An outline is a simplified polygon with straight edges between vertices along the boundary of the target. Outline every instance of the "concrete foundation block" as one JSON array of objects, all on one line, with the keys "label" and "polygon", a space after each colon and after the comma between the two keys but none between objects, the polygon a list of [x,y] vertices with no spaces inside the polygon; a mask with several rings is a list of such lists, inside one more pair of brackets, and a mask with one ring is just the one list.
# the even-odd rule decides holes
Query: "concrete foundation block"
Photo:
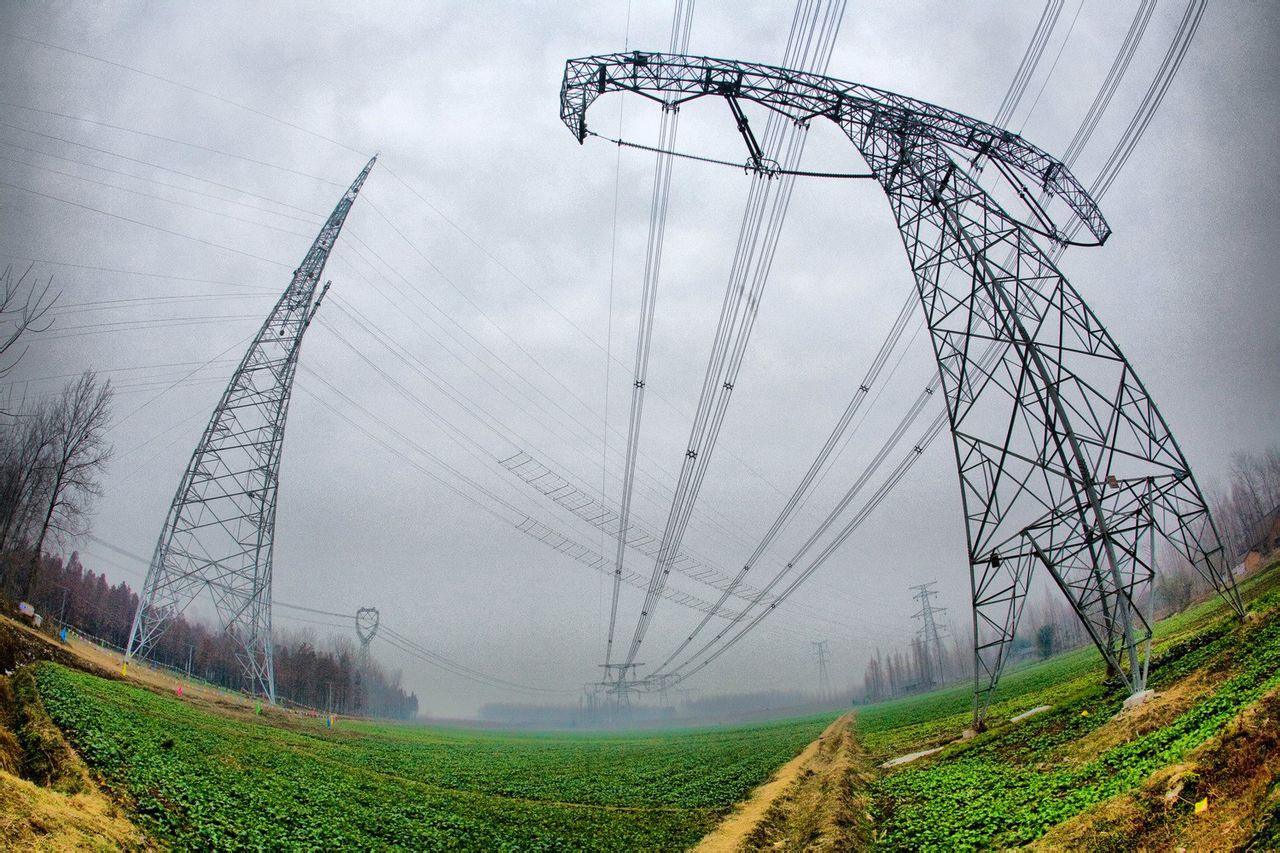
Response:
[{"label": "concrete foundation block", "polygon": [[1123,710],[1128,710],[1139,706],[1150,700],[1154,695],[1155,691],[1151,689],[1147,689],[1133,694],[1124,700],[1123,705]]}]

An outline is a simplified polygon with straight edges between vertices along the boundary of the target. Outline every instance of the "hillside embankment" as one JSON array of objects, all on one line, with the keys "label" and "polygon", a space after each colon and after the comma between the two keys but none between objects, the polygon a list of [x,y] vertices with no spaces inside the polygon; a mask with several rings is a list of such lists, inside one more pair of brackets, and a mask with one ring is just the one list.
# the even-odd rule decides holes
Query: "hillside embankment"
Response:
[{"label": "hillside embankment", "polygon": [[90,772],[45,711],[30,670],[30,662],[49,659],[86,668],[85,663],[36,632],[7,620],[0,624],[0,672],[13,674],[0,676],[0,848],[15,850],[147,850],[155,846],[129,819],[122,808],[105,795],[91,777]]},{"label": "hillside embankment", "polygon": [[45,711],[30,674],[31,664],[48,660],[107,679],[126,681],[162,694],[175,695],[180,685],[188,701],[225,713],[250,714],[254,706],[250,700],[144,666],[135,666],[123,674],[121,654],[74,636],[65,641],[10,618],[0,616],[0,850],[156,850],[155,842],[130,820],[126,809],[109,797]]},{"label": "hillside embankment", "polygon": [[[1040,851],[1071,849],[1194,850],[1280,850],[1280,705],[1280,688],[1274,688],[1232,721],[1220,735],[1214,736],[1177,763],[1155,771],[1139,789],[1116,796],[1051,829],[1031,847]],[[1203,812],[1196,812],[1195,803],[1204,803]]]},{"label": "hillside embankment", "polygon": [[[962,691],[938,693],[861,710],[859,736],[877,762],[922,749],[942,748],[909,764],[884,768],[869,788],[876,843],[890,849],[973,847],[982,849],[1231,850],[1277,850],[1277,822],[1280,818],[1280,759],[1276,747],[1277,692],[1280,688],[1280,563],[1275,561],[1239,584],[1248,612],[1242,621],[1218,598],[1209,599],[1157,623],[1147,685],[1155,694],[1137,707],[1125,708],[1126,691],[1107,681],[1097,653],[1087,648],[1007,671],[988,713],[989,730],[969,740],[954,740],[967,718]],[[1027,710],[1050,707],[1027,717]]]}]

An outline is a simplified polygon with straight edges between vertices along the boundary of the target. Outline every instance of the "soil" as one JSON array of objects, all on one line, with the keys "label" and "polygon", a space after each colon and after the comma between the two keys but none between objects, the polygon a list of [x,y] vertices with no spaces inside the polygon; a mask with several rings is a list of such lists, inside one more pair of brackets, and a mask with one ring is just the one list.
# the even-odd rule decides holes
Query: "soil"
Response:
[{"label": "soil", "polygon": [[864,849],[869,845],[870,827],[866,801],[860,792],[874,775],[854,736],[853,714],[846,714],[831,724],[820,737],[777,771],[770,781],[758,788],[695,847],[696,853],[724,853],[745,850],[800,849],[819,851]]},{"label": "soil", "polygon": [[51,660],[70,667],[86,670],[103,677],[114,677],[114,673],[97,662],[85,658],[54,638],[6,617],[0,617],[0,674],[16,671],[19,667],[41,660]]}]

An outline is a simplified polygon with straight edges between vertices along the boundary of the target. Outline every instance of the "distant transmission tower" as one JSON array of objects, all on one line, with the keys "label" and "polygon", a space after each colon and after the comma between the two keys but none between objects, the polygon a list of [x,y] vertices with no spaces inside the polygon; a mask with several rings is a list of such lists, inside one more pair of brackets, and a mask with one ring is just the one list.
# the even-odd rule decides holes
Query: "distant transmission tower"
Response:
[{"label": "distant transmission tower", "polygon": [[211,592],[222,628],[234,639],[249,688],[275,702],[271,633],[271,589],[273,541],[281,449],[289,400],[302,338],[329,286],[316,293],[326,262],[354,201],[377,158],[371,159],[338,203],[240,362],[193,454],[173,500],[155,550],[133,622],[126,657],[147,654],[168,625],[204,588]]},{"label": "distant transmission tower", "polygon": [[932,597],[938,593],[932,587],[938,582],[933,581],[909,587],[917,591],[913,598],[920,603],[920,610],[911,617],[923,621],[918,633],[924,655],[924,674],[927,681],[932,684],[941,684],[944,679],[943,666],[942,635],[943,629],[938,624],[936,615],[945,612],[946,608],[935,608],[932,604]]},{"label": "distant transmission tower", "polygon": [[377,633],[380,620],[379,610],[372,607],[363,607],[356,611],[355,620],[356,632],[361,643],[356,672],[356,700],[357,710],[367,710],[367,693],[371,660],[370,645]]},{"label": "distant transmission tower", "polygon": [[831,691],[828,666],[830,655],[828,647],[828,641],[811,642],[818,664],[819,688],[819,698],[824,701],[831,698]]},{"label": "distant transmission tower", "polygon": [[613,663],[600,665],[606,672],[604,678],[599,684],[606,692],[614,697],[615,706],[620,709],[625,708],[630,708],[632,692],[648,685],[648,681],[636,678],[635,673],[638,667],[644,666],[644,663]]}]

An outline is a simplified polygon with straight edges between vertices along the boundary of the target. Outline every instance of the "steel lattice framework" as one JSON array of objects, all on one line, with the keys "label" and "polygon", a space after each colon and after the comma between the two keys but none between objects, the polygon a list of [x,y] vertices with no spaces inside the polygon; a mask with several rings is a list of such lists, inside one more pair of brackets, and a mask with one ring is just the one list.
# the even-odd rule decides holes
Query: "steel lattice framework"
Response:
[{"label": "steel lattice framework", "polygon": [[1203,495],[1157,407],[1113,339],[1049,257],[1049,248],[1066,242],[1061,230],[1046,221],[1034,225],[1012,216],[976,179],[982,164],[991,163],[1026,196],[1027,185],[1061,200],[1101,245],[1111,233],[1095,202],[1063,164],[1021,137],[979,120],[889,92],[803,72],[731,60],[632,52],[569,60],[561,94],[561,118],[582,142],[587,137],[586,110],[603,93],[626,90],[654,100],[667,111],[704,96],[756,102],[802,124],[822,117],[836,123],[857,148],[888,197],[916,282],[941,377],[960,482],[968,545],[975,642],[975,726],[980,726],[1020,615],[1033,570],[1042,566],[1066,596],[1115,676],[1133,693],[1144,689],[1151,634],[1148,612],[1158,538],[1191,563],[1240,615],[1244,611]]},{"label": "steel lattice framework", "polygon": [[273,542],[282,444],[290,396],[302,339],[329,285],[316,294],[325,264],[358,193],[377,159],[370,160],[338,203],[244,355],[196,447],[173,500],[151,562],[133,624],[126,656],[146,655],[170,621],[177,617],[204,588],[210,591],[223,629],[235,640],[250,689],[275,702],[271,631],[271,589]]}]

